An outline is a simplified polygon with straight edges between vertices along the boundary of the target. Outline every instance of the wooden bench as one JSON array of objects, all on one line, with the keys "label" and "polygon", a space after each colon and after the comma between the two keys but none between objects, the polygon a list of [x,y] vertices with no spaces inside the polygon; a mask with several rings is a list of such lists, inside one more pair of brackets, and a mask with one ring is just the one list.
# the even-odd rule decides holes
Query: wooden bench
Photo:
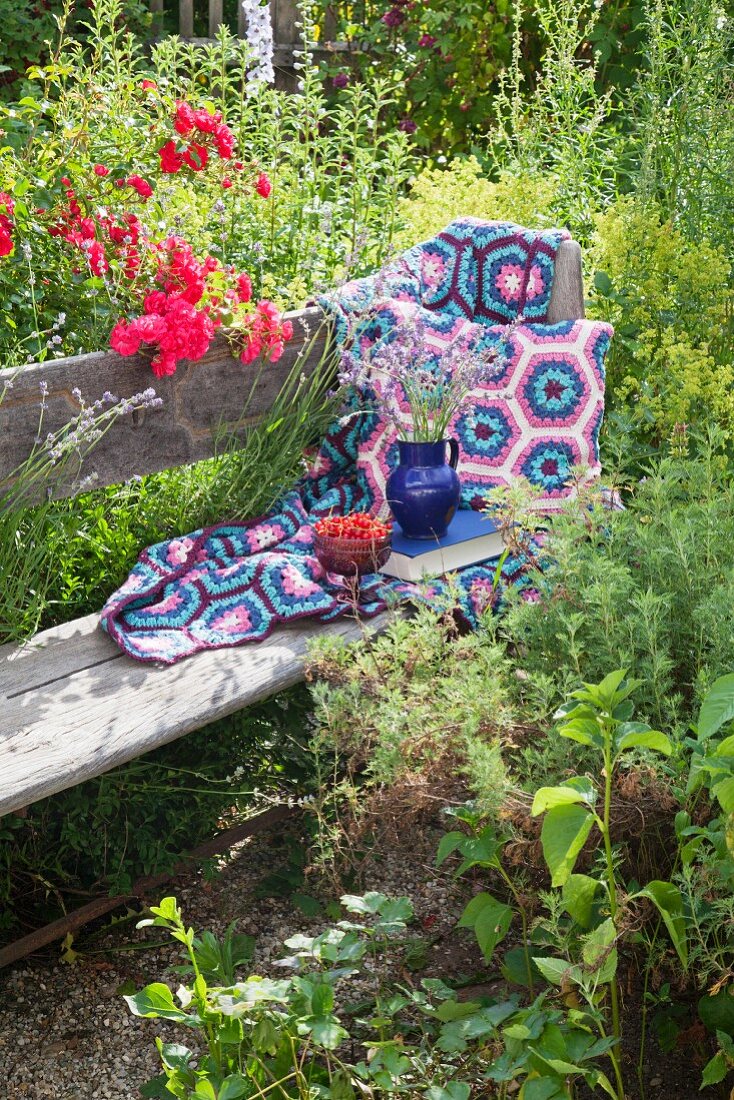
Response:
[{"label": "wooden bench", "polygon": [[[84,781],[302,680],[308,641],[318,635],[359,638],[365,627],[349,618],[326,626],[306,621],[279,629],[265,642],[199,654],[173,666],[142,665],[123,655],[98,626],[95,614],[43,632],[24,645],[0,647],[0,816]],[[45,430],[56,430],[79,410],[71,391],[77,386],[90,402],[108,390],[123,397],[154,384],[163,407],[118,421],[84,464],[101,486],[203,459],[213,454],[215,430],[229,410],[241,410],[256,367],[244,368],[233,360],[223,337],[201,361],[181,366],[172,378],[153,380],[148,364],[104,352],[24,367],[0,407],[0,484],[29,452],[37,431],[40,381],[48,383],[48,412]],[[571,240],[560,245],[548,318],[554,322],[584,317],[580,248]],[[304,343],[304,325],[318,326],[321,312],[312,308],[293,315],[295,335],[281,361],[269,368],[248,411],[245,430],[269,409]],[[305,370],[319,358],[326,337],[325,333],[313,344]],[[378,630],[387,622],[384,615],[368,624]],[[61,492],[74,493],[70,483]]]}]

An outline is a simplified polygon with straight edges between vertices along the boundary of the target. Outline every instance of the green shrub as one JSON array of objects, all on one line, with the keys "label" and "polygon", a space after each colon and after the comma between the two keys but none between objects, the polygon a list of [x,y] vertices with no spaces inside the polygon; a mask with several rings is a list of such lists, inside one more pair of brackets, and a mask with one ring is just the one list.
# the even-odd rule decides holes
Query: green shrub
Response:
[{"label": "green shrub", "polygon": [[484,219],[515,220],[528,226],[541,227],[555,224],[552,213],[555,191],[553,178],[547,176],[501,172],[497,180],[492,180],[474,156],[453,159],[446,167],[426,167],[413,181],[408,196],[400,202],[400,228],[396,242],[401,247],[407,247],[416,242],[433,236],[457,216],[471,216]]},{"label": "green shrub", "polygon": [[377,828],[403,828],[408,815],[432,814],[443,793],[469,789],[475,794],[482,813],[495,816],[503,799],[506,780],[498,742],[512,730],[514,716],[504,684],[507,668],[501,649],[486,633],[457,634],[451,615],[423,606],[408,620],[397,616],[383,635],[348,645],[336,640],[318,640],[311,651],[312,697],[314,705],[314,748],[320,777],[319,809],[323,826],[318,837],[322,856],[330,858],[343,841],[340,825],[333,829],[328,825],[334,812],[342,825],[351,817],[353,838],[369,834],[373,819]]},{"label": "green shrub", "polygon": [[[85,36],[80,16],[74,12],[74,4],[68,0],[0,0],[0,25],[3,29],[0,44],[0,99],[18,99],[23,93],[23,77],[28,66],[44,64],[48,58],[52,43],[57,38],[57,20],[66,23],[70,34]],[[151,24],[150,10],[144,0],[124,0],[119,15],[119,24],[137,36],[144,38]]]},{"label": "green shrub", "polygon": [[712,0],[648,0],[646,24],[648,63],[631,104],[639,154],[639,171],[633,185],[641,197],[659,202],[664,218],[672,220],[690,242],[706,239],[722,247],[730,260],[734,259],[734,179],[731,168],[734,151],[734,103],[731,92],[731,59],[734,46],[734,22],[731,4]]},{"label": "green shrub", "polygon": [[[330,111],[314,66],[305,63],[301,95],[286,94],[262,83],[247,83],[249,48],[222,26],[216,41],[199,47],[175,38],[161,40],[147,57],[133,36],[119,27],[121,0],[95,0],[84,44],[63,36],[48,66],[30,69],[28,93],[21,102],[0,106],[0,192],[9,196],[0,209],[11,225],[12,251],[0,257],[0,351],[6,365],[106,348],[114,321],[136,307],[150,286],[142,281],[149,255],[144,240],[160,241],[172,234],[187,239],[200,259],[207,254],[250,274],[255,299],[270,295],[281,305],[299,306],[316,290],[379,265],[391,245],[396,199],[410,171],[406,134],[383,127],[381,121],[392,97],[386,83],[347,89]],[[158,152],[170,136],[176,99],[211,112],[220,111],[238,140],[233,160],[214,159],[198,171],[162,172]],[[100,210],[115,218],[139,216],[141,266],[135,279],[125,275],[118,255],[108,245],[103,264],[85,259],[84,248],[59,233],[70,203],[62,179],[70,181],[99,248],[106,242]],[[145,176],[153,190],[147,200],[121,184],[131,174]],[[273,188],[268,198],[254,194],[252,185],[260,170],[268,172]],[[94,165],[106,167],[111,175],[99,177]]]},{"label": "green shrub", "polygon": [[628,197],[615,202],[597,217],[592,257],[596,270],[592,314],[612,323],[616,328],[607,363],[608,408],[628,408],[640,435],[656,445],[668,438],[677,424],[706,425],[715,421],[730,433],[734,424],[734,367],[730,356],[731,313],[734,294],[731,288],[731,266],[724,250],[703,240],[691,241],[664,216],[659,206]]},{"label": "green shrub", "polygon": [[[397,77],[400,92],[390,118],[413,133],[419,147],[444,154],[469,153],[483,144],[487,131],[497,118],[497,92],[504,72],[513,64],[513,38],[522,38],[521,76],[534,88],[550,65],[548,28],[544,17],[554,6],[544,2],[530,4],[517,0],[501,0],[489,5],[478,0],[464,0],[459,13],[451,0],[431,0],[408,8],[402,3],[387,4],[369,0],[359,7],[329,4],[326,0],[317,0],[314,11],[336,39],[349,42],[353,49],[346,62],[344,53],[330,50],[323,65],[341,93],[340,81],[357,77],[373,80],[375,72]],[[612,5],[598,5],[593,25],[585,22],[589,4],[572,2],[561,6],[570,29],[582,21],[585,31],[579,41],[579,53],[585,57],[592,48],[598,57],[598,83],[626,90],[633,83],[642,54],[640,0],[622,0]]]},{"label": "green shrub", "polygon": [[510,644],[523,677],[523,694],[541,700],[549,713],[579,681],[599,680],[610,667],[633,668],[643,683],[638,695],[638,709],[656,728],[680,730],[693,718],[695,708],[714,679],[731,668],[734,633],[734,544],[730,536],[730,518],[734,504],[734,488],[718,436],[713,442],[701,441],[699,457],[669,457],[652,464],[646,478],[633,489],[625,511],[611,512],[597,506],[592,512],[582,503],[553,523],[547,550],[549,565],[538,585],[538,603],[515,602],[499,629]]}]

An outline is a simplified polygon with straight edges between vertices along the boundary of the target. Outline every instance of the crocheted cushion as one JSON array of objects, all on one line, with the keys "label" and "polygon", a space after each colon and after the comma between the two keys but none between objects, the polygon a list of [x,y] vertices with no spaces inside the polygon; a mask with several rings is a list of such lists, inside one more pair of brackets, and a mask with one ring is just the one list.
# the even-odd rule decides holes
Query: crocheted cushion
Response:
[{"label": "crocheted cushion", "polygon": [[547,319],[556,254],[560,243],[570,237],[568,230],[552,229],[541,232],[526,229],[511,223],[482,222],[466,218],[461,221],[471,229],[477,285],[474,319],[483,324],[500,324],[512,322],[521,315],[525,323],[544,323]]},{"label": "crocheted cushion", "polygon": [[[473,392],[471,406],[455,418],[450,433],[459,441],[460,455],[458,470],[462,483],[462,504],[471,507],[481,507],[487,489],[524,477],[541,492],[538,508],[546,513],[558,510],[576,491],[570,475],[572,466],[585,466],[585,480],[597,477],[600,472],[598,438],[604,407],[604,361],[614,329],[606,323],[579,320],[550,325],[519,325],[511,332],[503,371]],[[359,445],[357,465],[361,477],[373,496],[375,509],[386,513],[386,480],[397,461],[396,428],[373,413],[364,427]],[[431,332],[429,339],[438,352],[443,341],[471,333],[473,347],[492,346],[506,339],[504,326],[486,326],[456,323],[451,333]],[[409,409],[403,404],[404,424],[410,425]],[[380,382],[374,379],[374,389],[379,392]]]},{"label": "crocheted cushion", "polygon": [[[350,333],[350,324],[355,325],[359,336],[368,335],[374,344],[374,315],[368,312],[376,306],[378,315],[386,305],[399,302],[425,308],[447,321],[472,320],[485,325],[510,323],[521,314],[526,322],[546,322],[555,259],[560,242],[571,235],[564,229],[529,230],[510,222],[490,222],[468,217],[457,218],[435,237],[412,247],[393,260],[377,274],[347,282],[340,289],[317,299],[334,319],[337,342],[345,342]],[[384,318],[376,323],[384,329]]]}]

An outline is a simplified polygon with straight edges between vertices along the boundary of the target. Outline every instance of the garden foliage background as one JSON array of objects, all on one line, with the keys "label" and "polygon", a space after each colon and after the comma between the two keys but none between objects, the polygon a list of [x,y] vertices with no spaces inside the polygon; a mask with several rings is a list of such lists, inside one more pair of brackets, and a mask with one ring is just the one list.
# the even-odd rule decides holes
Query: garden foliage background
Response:
[{"label": "garden foliage background", "polygon": [[[318,291],[378,267],[393,251],[432,234],[459,213],[569,227],[584,249],[589,313],[614,323],[603,452],[608,479],[622,487],[630,506],[601,552],[587,553],[572,522],[559,535],[559,596],[542,620],[525,607],[511,610],[502,634],[476,643],[522,654],[524,689],[508,674],[501,687],[509,721],[546,722],[572,681],[636,662],[646,678],[641,705],[650,719],[682,731],[731,653],[732,559],[722,524],[729,508],[734,399],[732,344],[734,233],[734,114],[731,12],[712,0],[656,0],[594,4],[565,0],[463,5],[460,20],[447,0],[349,8],[340,32],[361,47],[316,66],[308,51],[323,10],[305,4],[298,95],[252,80],[253,57],[225,28],[216,42],[198,48],[169,37],[145,46],[145,13],[122,0],[99,0],[85,13],[60,12],[61,31],[47,50],[38,47],[47,25],[32,16],[13,36],[0,115],[0,226],[11,243],[0,260],[0,352],[5,368],[106,347],[113,324],[138,306],[142,287],[114,265],[95,271],[83,249],[49,230],[74,189],[90,216],[103,207],[136,216],[149,238],[184,237],[198,257],[209,255],[250,275],[254,300],[266,296],[282,308],[298,308]],[[3,898],[8,932],[29,900],[48,914],[67,890],[124,890],[137,875],[170,867],[181,850],[289,783],[303,785],[308,698],[299,694],[239,716],[0,823]],[[0,524],[0,574],[17,573],[18,546],[34,580],[0,592],[0,641],[94,610],[124,577],[143,545],[227,515],[242,518],[267,508],[298,469],[303,447],[317,437],[332,411],[325,400],[303,417],[292,409],[276,430],[204,464],[33,508],[5,507]],[[182,99],[210,114],[219,111],[234,135],[241,171],[212,158],[182,173],[162,173],[158,152]],[[497,781],[497,760],[470,740],[466,749],[486,793]],[[529,749],[517,769],[521,783],[557,766],[550,748],[540,761]],[[151,196],[115,183],[133,176],[150,182]],[[273,186],[266,196],[252,190],[262,172]],[[545,657],[561,654],[552,676]],[[471,719],[460,702],[459,725]]]}]

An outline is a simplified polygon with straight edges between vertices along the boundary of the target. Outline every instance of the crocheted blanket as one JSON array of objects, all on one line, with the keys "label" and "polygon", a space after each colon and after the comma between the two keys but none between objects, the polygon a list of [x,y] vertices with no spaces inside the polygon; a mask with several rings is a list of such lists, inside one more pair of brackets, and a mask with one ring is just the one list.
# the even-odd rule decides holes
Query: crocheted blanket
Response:
[{"label": "crocheted blanket", "polygon": [[[324,623],[354,611],[351,593],[342,578],[326,573],[315,556],[313,523],[320,515],[377,508],[380,496],[363,455],[377,427],[375,413],[345,417],[329,431],[306,477],[270,515],[243,522],[223,523],[163,542],[144,550],[125,584],[108,600],[101,614],[101,625],[125,652],[137,660],[174,663],[193,653],[265,639],[278,624],[309,617]],[[431,241],[409,250],[377,276],[351,283],[321,303],[334,315],[337,339],[343,342],[356,325],[358,346],[371,346],[380,339],[389,340],[408,309],[425,311],[438,354],[447,332],[464,323],[478,326],[477,339],[502,340],[502,327],[522,313],[538,324],[546,322],[556,251],[566,232],[555,230],[537,233],[509,224],[460,219]],[[460,570],[450,581],[438,581],[427,589],[375,575],[364,578],[359,593],[359,613],[368,618],[383,610],[391,599],[436,600],[450,592],[471,625],[495,598],[496,563]],[[506,558],[500,584],[529,584],[523,558]],[[474,487],[464,506],[481,503]],[[379,297],[380,307],[363,314]]]}]

